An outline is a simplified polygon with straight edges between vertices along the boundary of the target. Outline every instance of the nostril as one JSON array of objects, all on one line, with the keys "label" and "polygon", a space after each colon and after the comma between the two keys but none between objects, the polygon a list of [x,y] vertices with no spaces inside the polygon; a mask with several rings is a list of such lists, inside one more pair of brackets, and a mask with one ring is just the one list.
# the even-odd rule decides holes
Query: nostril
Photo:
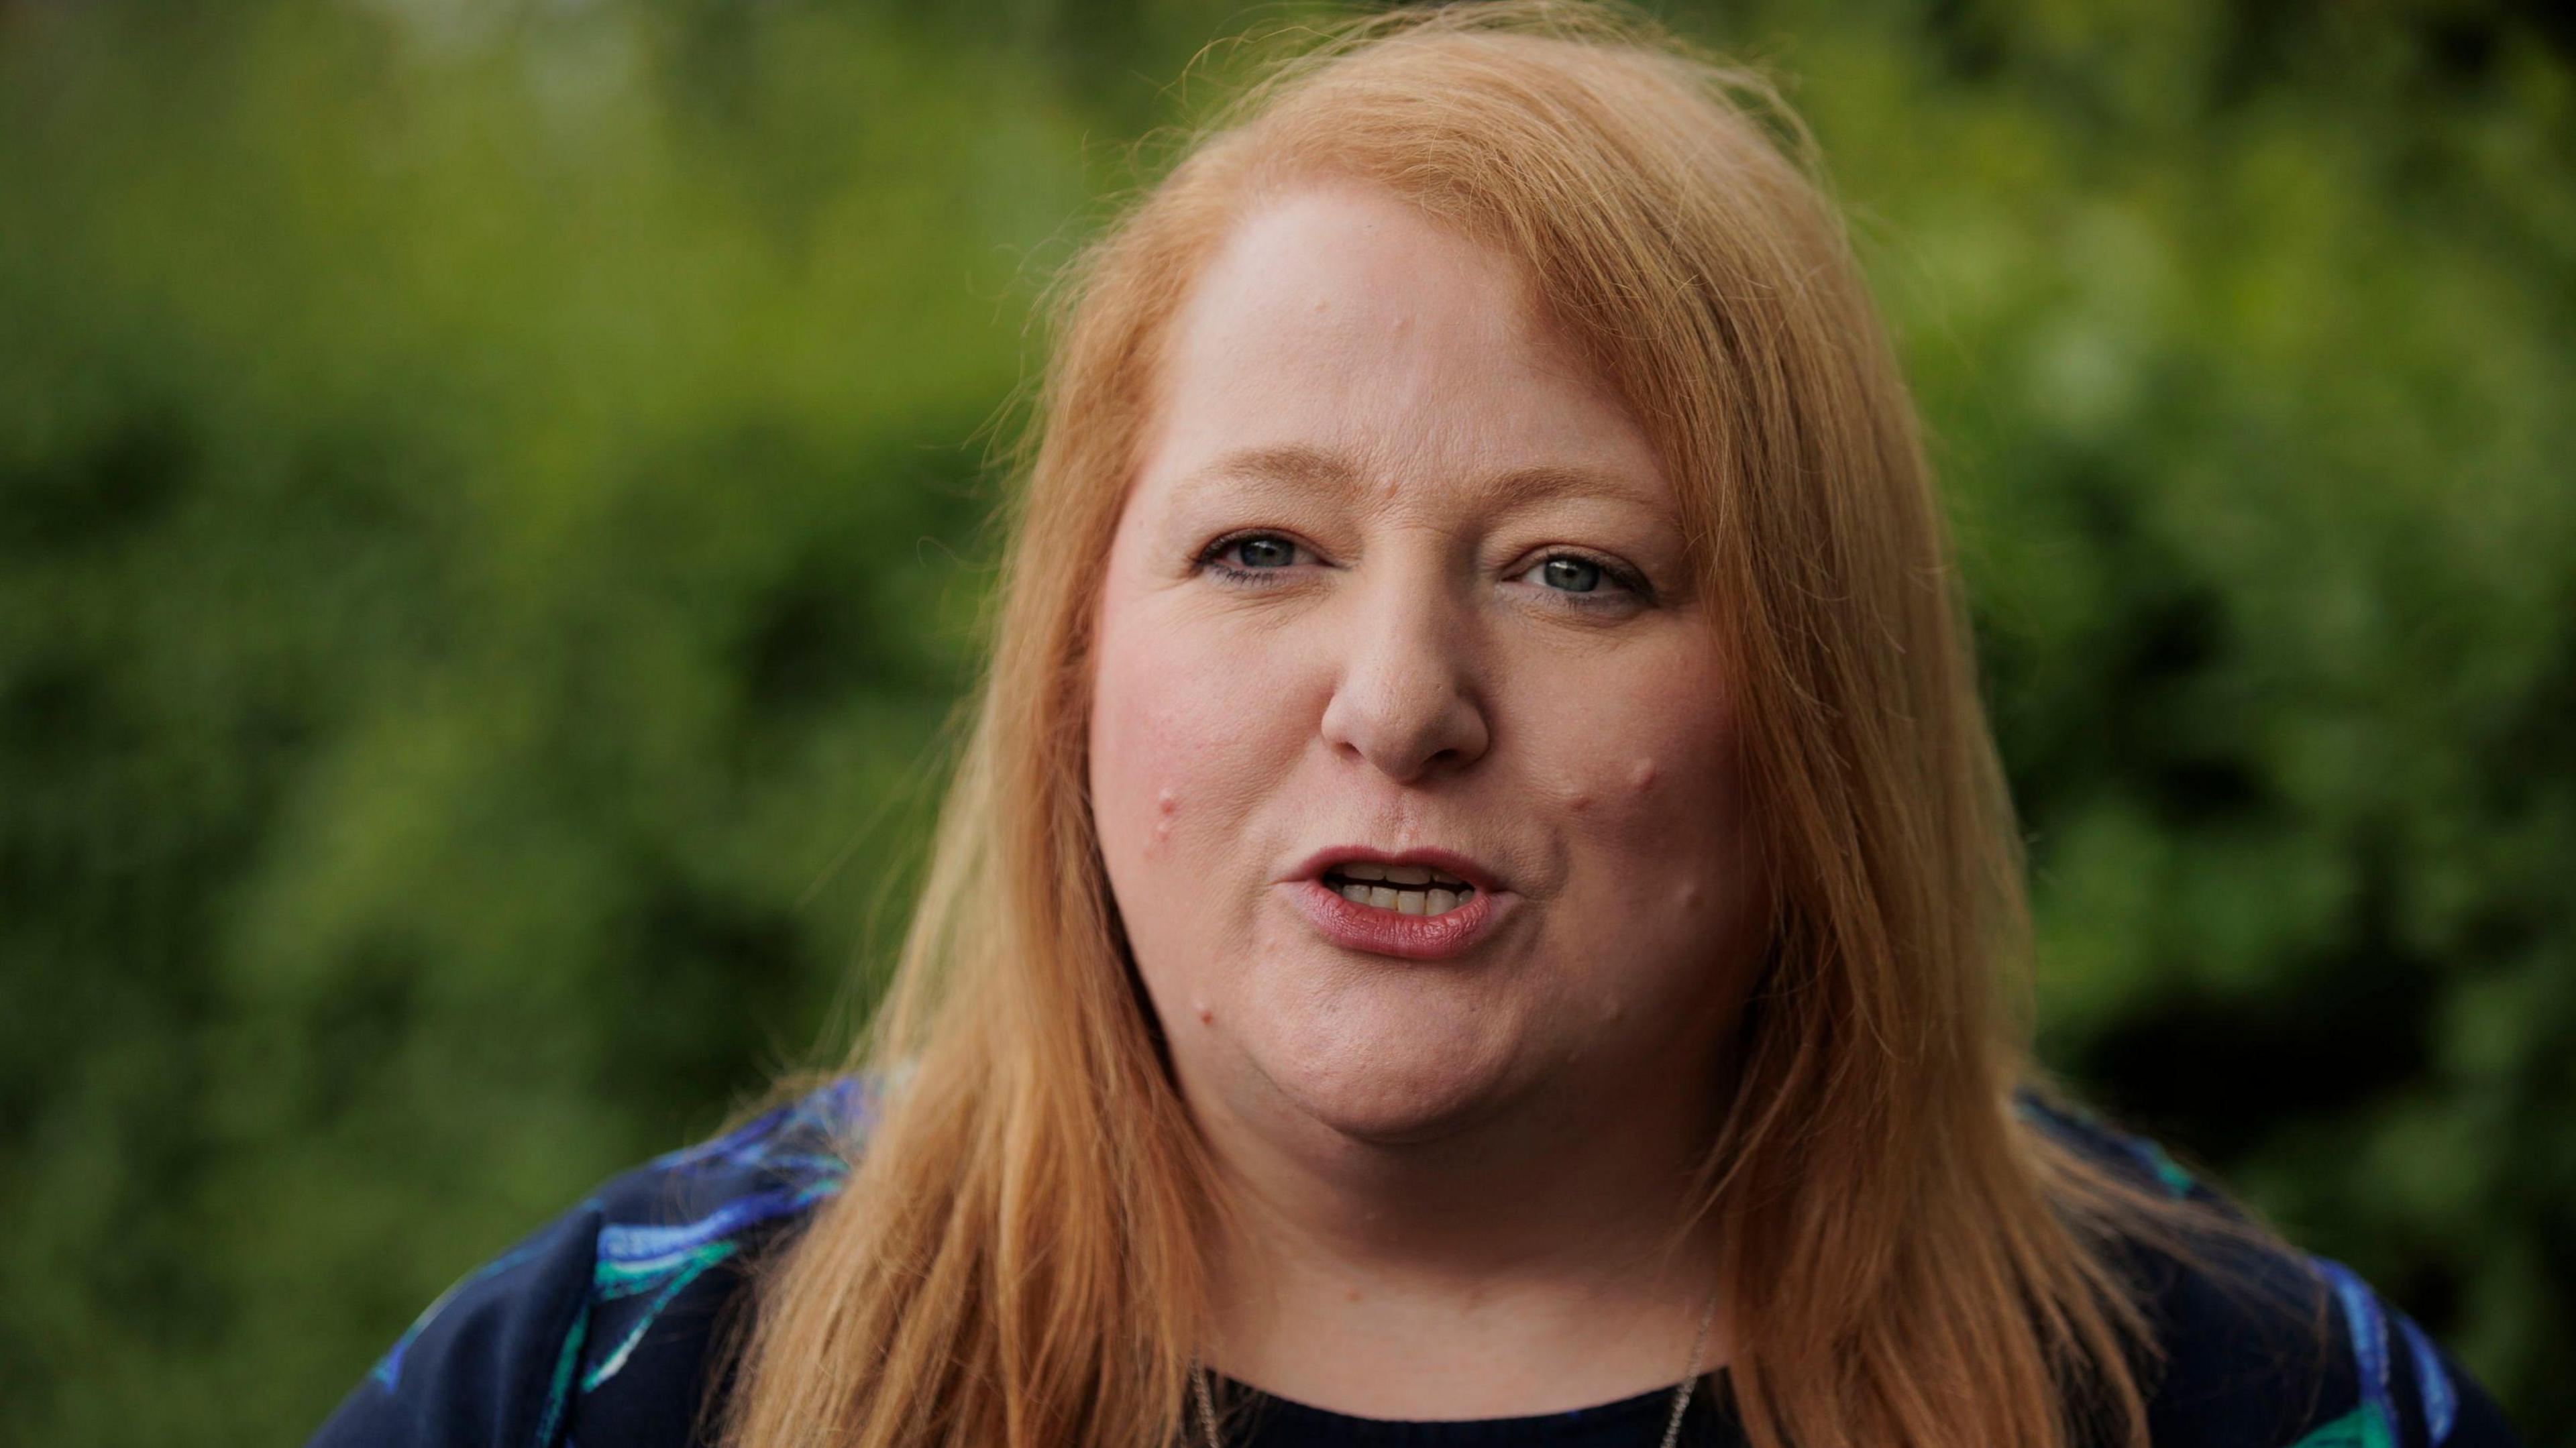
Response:
[{"label": "nostril", "polygon": [[1320,731],[1330,743],[1370,762],[1381,772],[1401,782],[1410,782],[1445,761],[1454,766],[1471,763],[1485,752],[1489,737],[1483,710],[1469,692],[1452,688],[1433,693],[1416,682],[1413,687],[1381,690],[1368,697],[1352,687],[1337,692],[1323,714]]}]

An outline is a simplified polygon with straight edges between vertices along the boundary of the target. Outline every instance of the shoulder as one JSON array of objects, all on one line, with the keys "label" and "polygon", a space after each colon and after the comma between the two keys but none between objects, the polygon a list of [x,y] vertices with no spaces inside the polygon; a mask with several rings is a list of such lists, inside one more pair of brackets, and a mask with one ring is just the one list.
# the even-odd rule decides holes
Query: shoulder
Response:
[{"label": "shoulder", "polygon": [[839,1190],[879,1098],[870,1081],[845,1077],[705,1142],[657,1158],[604,1182],[595,1192],[458,1282],[425,1309],[318,1430],[312,1446],[490,1444],[538,1448],[570,1441],[577,1420],[583,1441],[647,1445],[686,1442],[706,1389],[711,1355],[755,1253]]},{"label": "shoulder", "polygon": [[2211,1229],[2191,1234],[2186,1254],[2138,1237],[2121,1242],[2121,1258],[2156,1334],[2161,1361],[2149,1367],[2150,1432],[2160,1448],[2512,1448],[2518,1441],[2487,1394],[2431,1336],[2347,1266],[2266,1233],[2217,1185],[2178,1162],[2159,1142],[2111,1123],[2077,1104],[2024,1091],[2015,1098],[2021,1116],[2031,1127],[2141,1183],[2210,1208]]}]

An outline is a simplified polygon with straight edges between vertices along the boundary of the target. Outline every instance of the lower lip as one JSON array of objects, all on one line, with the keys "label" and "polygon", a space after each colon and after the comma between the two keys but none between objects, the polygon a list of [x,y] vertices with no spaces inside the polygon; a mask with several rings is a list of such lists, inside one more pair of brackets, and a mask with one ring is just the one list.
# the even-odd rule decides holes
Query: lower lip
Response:
[{"label": "lower lip", "polygon": [[1292,882],[1289,895],[1326,940],[1349,949],[1409,959],[1438,960],[1462,955],[1488,934],[1505,912],[1505,901],[1481,889],[1450,910],[1437,915],[1412,915],[1351,901],[1316,878]]}]

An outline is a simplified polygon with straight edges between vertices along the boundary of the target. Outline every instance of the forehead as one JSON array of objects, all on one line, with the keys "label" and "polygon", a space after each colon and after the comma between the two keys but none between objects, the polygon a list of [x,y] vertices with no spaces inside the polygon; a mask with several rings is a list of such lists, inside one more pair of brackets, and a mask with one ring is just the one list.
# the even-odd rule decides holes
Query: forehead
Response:
[{"label": "forehead", "polygon": [[1345,473],[1387,480],[1542,477],[1556,487],[1590,477],[1669,508],[1672,495],[1655,450],[1622,401],[1538,306],[1530,277],[1514,258],[1437,222],[1388,192],[1345,183],[1313,185],[1263,200],[1247,210],[1194,282],[1167,339],[1143,471],[1147,483],[1252,472],[1317,480],[1325,469],[1242,468],[1243,458],[1303,456],[1340,459]]}]

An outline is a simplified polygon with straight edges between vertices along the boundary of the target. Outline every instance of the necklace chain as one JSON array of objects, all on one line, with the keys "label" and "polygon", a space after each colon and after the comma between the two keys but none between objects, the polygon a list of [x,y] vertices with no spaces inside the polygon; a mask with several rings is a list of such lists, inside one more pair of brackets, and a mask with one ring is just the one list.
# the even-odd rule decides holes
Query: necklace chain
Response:
[{"label": "necklace chain", "polygon": [[[1696,1331],[1681,1381],[1676,1385],[1660,1448],[1675,1448],[1692,1391],[1697,1379],[1699,1361],[1716,1308],[1716,1295],[1712,1294]],[[1212,1394],[1205,1368],[1194,1360],[1189,1368],[1200,1421],[1208,1448],[1224,1448],[1218,1429]]]}]

